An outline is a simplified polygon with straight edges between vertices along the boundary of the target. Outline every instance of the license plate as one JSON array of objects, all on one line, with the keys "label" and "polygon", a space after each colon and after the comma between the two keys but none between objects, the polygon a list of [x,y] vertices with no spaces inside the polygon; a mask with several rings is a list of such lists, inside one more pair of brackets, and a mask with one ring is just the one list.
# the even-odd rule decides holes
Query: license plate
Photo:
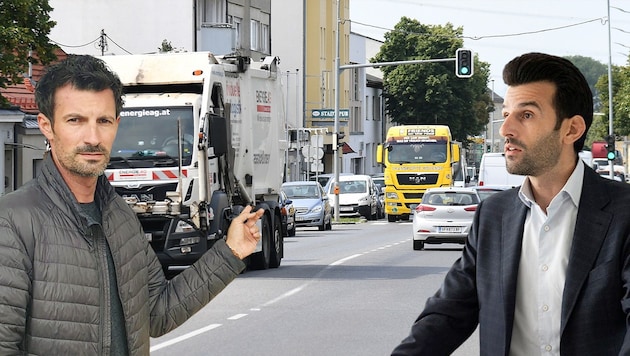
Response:
[{"label": "license plate", "polygon": [[440,226],[442,227],[438,227],[438,232],[447,233],[461,233],[462,231],[462,227],[456,226]]},{"label": "license plate", "polygon": [[303,217],[296,216],[295,219],[297,221],[303,221],[306,219]]},{"label": "license plate", "polygon": [[351,207],[340,207],[340,211],[347,212],[352,212],[354,209]]},{"label": "license plate", "polygon": [[152,233],[146,233],[144,234],[146,239],[147,239],[147,241],[151,242],[152,240]]}]

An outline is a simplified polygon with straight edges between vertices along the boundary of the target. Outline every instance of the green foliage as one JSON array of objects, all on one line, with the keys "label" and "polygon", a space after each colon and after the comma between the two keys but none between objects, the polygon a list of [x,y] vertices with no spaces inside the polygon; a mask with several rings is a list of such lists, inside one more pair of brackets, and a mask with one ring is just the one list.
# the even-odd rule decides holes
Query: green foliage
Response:
[{"label": "green foliage", "polygon": [[[38,63],[47,64],[56,59],[55,51],[56,46],[50,43],[48,37],[51,29],[56,23],[50,20],[49,13],[52,9],[49,5],[47,0],[1,0],[0,6],[0,87],[5,88],[9,85],[23,82],[24,73],[28,72],[28,63]],[[6,98],[0,97],[0,106],[7,106]],[[37,53],[39,60],[28,54],[31,50]]]},{"label": "green foliage", "polygon": [[[596,84],[600,77],[607,74],[607,65],[604,64],[592,58],[576,55],[572,56],[566,56],[564,57],[573,63],[584,75],[594,96],[594,111],[601,111],[602,104],[599,98],[599,92],[596,86]],[[603,104],[607,106],[607,103]]]},{"label": "green foliage", "polygon": [[[622,67],[618,66],[613,66],[612,70],[613,116],[613,133],[617,136],[625,136],[630,134],[630,68],[626,66]],[[609,109],[608,76],[603,74],[599,79],[596,85],[597,90],[599,94],[599,98],[602,103],[602,110],[603,116],[595,117],[593,126],[590,131],[587,142],[604,139],[609,130]],[[602,122],[595,123],[599,120]]]},{"label": "green foliage", "polygon": [[173,47],[170,41],[167,41],[167,39],[164,39],[161,44],[161,48],[160,46],[158,49],[160,53],[164,53],[171,52],[173,49]]},{"label": "green foliage", "polygon": [[[467,143],[467,137],[476,135],[484,131],[488,121],[488,114],[492,108],[491,98],[487,86],[489,74],[489,64],[475,58],[474,75],[470,78],[459,78],[455,76],[455,61],[430,63],[410,64],[381,67],[384,74],[384,84],[385,110],[395,124],[448,124],[455,139]],[[463,27],[454,28],[450,22],[443,26],[425,25],[403,16],[393,30],[385,34],[385,39],[380,51],[370,62],[385,62],[432,59],[454,58],[456,50],[463,46]]]}]

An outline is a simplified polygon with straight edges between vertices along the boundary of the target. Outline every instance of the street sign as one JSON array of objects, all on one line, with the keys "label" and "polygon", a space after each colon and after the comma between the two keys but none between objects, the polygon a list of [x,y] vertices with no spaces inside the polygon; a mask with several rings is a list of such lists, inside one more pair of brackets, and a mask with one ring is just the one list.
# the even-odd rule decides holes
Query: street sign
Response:
[{"label": "street sign", "polygon": [[304,146],[301,150],[303,157],[307,160],[309,159],[307,158],[314,159],[320,159],[324,156],[324,152],[322,148],[321,147],[317,148],[316,147]]},{"label": "street sign", "polygon": [[[311,113],[314,120],[315,119],[334,119],[335,117],[335,110],[333,109],[313,109]],[[346,121],[349,117],[349,109],[340,109],[339,112],[339,118],[342,119],[346,119]]]},{"label": "street sign", "polygon": [[323,147],[323,135],[312,135],[310,139],[310,144],[311,146],[316,148],[319,147]]}]

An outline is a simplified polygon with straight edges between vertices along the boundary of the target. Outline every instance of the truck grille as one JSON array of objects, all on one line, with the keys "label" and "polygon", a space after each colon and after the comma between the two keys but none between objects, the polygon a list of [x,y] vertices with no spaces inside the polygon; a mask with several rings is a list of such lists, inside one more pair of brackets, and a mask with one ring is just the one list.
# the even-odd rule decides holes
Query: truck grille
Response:
[{"label": "truck grille", "polygon": [[166,199],[166,192],[172,191],[176,191],[177,187],[177,183],[168,183],[170,184],[156,185],[146,186],[137,188],[115,187],[116,192],[123,197],[133,197],[137,198],[139,202],[158,201],[162,201]]},{"label": "truck grille", "polygon": [[438,180],[439,174],[435,173],[398,173],[397,176],[398,183],[401,185],[415,185],[419,186],[428,185],[432,185],[436,184]]}]

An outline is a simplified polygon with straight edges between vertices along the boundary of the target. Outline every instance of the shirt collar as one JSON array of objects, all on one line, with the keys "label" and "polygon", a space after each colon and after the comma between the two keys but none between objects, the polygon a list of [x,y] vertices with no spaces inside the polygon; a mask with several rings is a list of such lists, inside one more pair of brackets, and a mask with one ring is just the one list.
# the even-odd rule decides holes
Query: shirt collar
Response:
[{"label": "shirt collar", "polygon": [[[575,206],[578,206],[581,195],[584,175],[584,165],[579,158],[578,162],[571,175],[561,190],[558,194],[562,194],[564,192],[569,195]],[[519,197],[526,206],[530,208],[535,201],[531,189],[529,175],[524,181],[519,190]]]}]

